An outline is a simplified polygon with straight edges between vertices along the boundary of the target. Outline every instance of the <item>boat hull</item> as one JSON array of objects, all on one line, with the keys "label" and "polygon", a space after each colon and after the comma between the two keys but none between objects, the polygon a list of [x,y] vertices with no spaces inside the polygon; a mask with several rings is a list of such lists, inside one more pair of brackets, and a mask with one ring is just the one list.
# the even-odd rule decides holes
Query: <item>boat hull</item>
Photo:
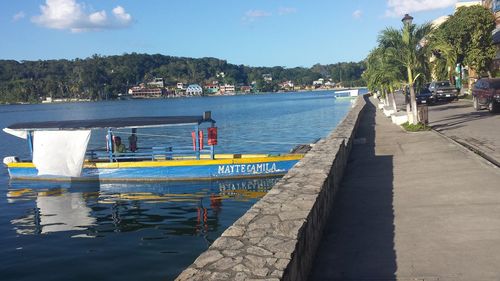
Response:
[{"label": "boat hull", "polygon": [[21,162],[8,164],[8,168],[11,179],[79,181],[80,180],[113,181],[169,181],[192,180],[207,180],[231,178],[247,178],[283,175],[299,161],[303,155],[284,155],[282,156],[275,156],[252,158],[218,159],[212,160],[166,160],[154,161],[106,162],[95,163],[89,162],[85,163],[80,177],[74,178],[53,176],[49,175],[38,175],[38,171],[32,163]]}]

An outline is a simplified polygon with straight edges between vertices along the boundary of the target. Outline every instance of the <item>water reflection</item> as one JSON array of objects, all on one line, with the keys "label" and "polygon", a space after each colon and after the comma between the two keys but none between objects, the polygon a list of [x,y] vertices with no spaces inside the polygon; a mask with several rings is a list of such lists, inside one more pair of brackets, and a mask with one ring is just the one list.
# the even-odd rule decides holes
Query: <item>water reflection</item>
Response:
[{"label": "water reflection", "polygon": [[[71,232],[71,237],[99,237],[109,233],[137,231],[150,228],[162,231],[157,237],[145,237],[144,239],[161,239],[169,235],[197,235],[220,231],[221,224],[219,216],[225,208],[225,203],[237,201],[239,210],[243,201],[251,204],[263,196],[281,177],[274,178],[188,182],[146,183],[67,183],[14,181],[9,184],[7,196],[9,204],[26,203],[32,207],[22,215],[10,221],[17,233],[24,235],[34,235],[58,232]],[[234,208],[229,204],[228,209]]]}]

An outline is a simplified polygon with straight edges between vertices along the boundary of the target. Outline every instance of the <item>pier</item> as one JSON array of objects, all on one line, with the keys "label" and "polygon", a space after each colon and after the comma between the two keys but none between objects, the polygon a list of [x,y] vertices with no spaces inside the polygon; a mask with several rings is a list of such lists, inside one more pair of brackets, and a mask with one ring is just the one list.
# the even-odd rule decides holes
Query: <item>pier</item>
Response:
[{"label": "pier", "polygon": [[271,191],[225,232],[176,279],[179,280],[442,280],[500,280],[500,217],[500,172],[497,167],[450,139],[433,131],[416,133],[406,133],[377,110],[371,99],[359,97],[354,107],[333,133],[315,146]]}]

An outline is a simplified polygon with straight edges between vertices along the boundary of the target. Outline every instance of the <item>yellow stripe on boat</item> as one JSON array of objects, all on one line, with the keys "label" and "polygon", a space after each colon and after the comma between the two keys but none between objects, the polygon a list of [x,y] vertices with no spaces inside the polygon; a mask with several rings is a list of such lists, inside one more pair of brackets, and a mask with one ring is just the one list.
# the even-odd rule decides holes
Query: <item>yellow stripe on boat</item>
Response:
[{"label": "yellow stripe on boat", "polygon": [[[119,162],[90,162],[86,161],[84,164],[84,168],[106,168],[110,169],[115,168],[125,168],[148,167],[188,166],[220,165],[235,164],[259,163],[263,162],[276,161],[299,160],[303,158],[304,154],[295,154],[272,156],[264,154],[245,154],[241,155],[227,154],[223,154],[219,155],[216,155],[216,159],[212,160],[211,159],[189,160],[171,160],[149,161]],[[14,162],[7,164],[8,168],[34,168],[35,166],[30,162]]]},{"label": "yellow stripe on boat", "polygon": [[8,168],[34,168],[35,166],[30,162],[11,162],[13,163],[8,163],[6,164]]}]

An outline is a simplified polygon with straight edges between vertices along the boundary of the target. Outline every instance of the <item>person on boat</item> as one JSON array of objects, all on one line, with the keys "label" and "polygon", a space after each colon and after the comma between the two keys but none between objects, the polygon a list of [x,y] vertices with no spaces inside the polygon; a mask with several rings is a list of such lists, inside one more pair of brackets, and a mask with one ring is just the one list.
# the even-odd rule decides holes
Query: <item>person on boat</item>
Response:
[{"label": "person on boat", "polygon": [[132,129],[132,134],[128,137],[129,143],[129,149],[131,152],[135,152],[137,149],[137,138],[136,133],[137,129],[135,128]]},{"label": "person on boat", "polygon": [[126,148],[124,144],[121,143],[121,137],[118,136],[114,136],[113,141],[114,139],[114,147],[113,152],[116,153],[122,153],[126,152]]}]

